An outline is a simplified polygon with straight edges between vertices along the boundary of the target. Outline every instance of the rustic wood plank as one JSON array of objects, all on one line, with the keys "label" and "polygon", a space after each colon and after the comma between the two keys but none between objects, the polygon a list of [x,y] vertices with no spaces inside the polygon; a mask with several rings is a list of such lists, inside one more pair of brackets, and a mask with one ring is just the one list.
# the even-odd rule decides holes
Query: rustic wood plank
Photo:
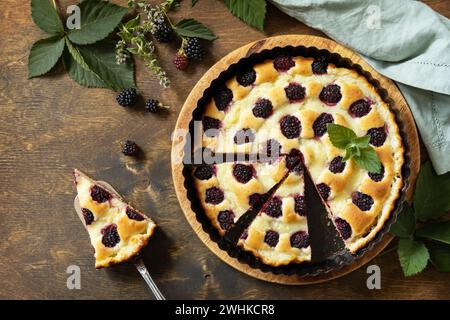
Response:
[{"label": "rustic wood plank", "polygon": [[[3,34],[0,38],[0,105],[2,112],[0,119],[0,234],[0,298],[35,299],[41,298],[94,299],[151,299],[151,294],[132,266],[96,271],[88,238],[74,211],[72,203],[75,193],[71,180],[71,169],[77,167],[96,178],[108,181],[134,205],[152,216],[161,227],[144,253],[146,262],[155,280],[168,298],[259,298],[446,298],[450,298],[448,287],[450,276],[430,268],[419,276],[403,278],[395,253],[391,252],[374,260],[382,269],[382,291],[367,291],[365,268],[360,269],[342,278],[325,283],[303,287],[292,287],[266,283],[249,277],[224,264],[200,242],[183,216],[176,197],[170,174],[170,136],[184,100],[200,77],[217,61],[229,52],[250,42],[271,35],[298,33],[320,35],[318,31],[313,30],[280,12],[270,5],[266,25],[267,36],[250,28],[229,13],[221,0],[202,0],[191,10],[189,1],[183,1],[182,7],[173,14],[173,18],[193,17],[208,25],[220,38],[211,45],[207,59],[183,72],[176,71],[168,57],[174,54],[176,45],[158,45],[164,66],[173,80],[172,89],[162,90],[153,76],[138,63],[137,81],[146,98],[155,97],[172,106],[170,113],[159,116],[145,114],[140,107],[130,111],[117,106],[114,93],[108,90],[84,89],[73,82],[59,69],[44,78],[27,80],[27,56],[32,43],[45,35],[31,20],[29,4],[10,0],[2,0],[0,4],[0,24]],[[137,162],[120,156],[118,143],[125,138],[135,139],[145,151],[145,160]],[[82,290],[66,289],[66,267],[72,264],[80,266],[82,273]],[[425,2],[445,16],[450,17],[450,4],[445,0]],[[59,1],[62,7],[76,1]],[[124,5],[126,1],[116,1]]]}]

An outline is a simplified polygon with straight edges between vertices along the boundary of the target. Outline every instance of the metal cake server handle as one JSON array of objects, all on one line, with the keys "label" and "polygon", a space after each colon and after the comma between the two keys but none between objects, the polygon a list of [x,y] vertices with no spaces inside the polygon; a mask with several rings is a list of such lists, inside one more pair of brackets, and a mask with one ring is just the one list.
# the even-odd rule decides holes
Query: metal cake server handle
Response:
[{"label": "metal cake server handle", "polygon": [[166,299],[160,291],[159,289],[153,280],[146,267],[141,257],[137,256],[134,262],[134,264],[136,268],[139,272],[153,293],[156,299],[159,300],[166,300]]},{"label": "metal cake server handle", "polygon": [[[141,257],[138,253],[134,260],[134,264],[136,268],[144,279],[147,284],[151,290],[157,300],[167,300],[162,294],[150,275]],[[74,200],[74,205],[76,212],[83,224],[86,229],[85,223],[78,198],[77,195]],[[98,184],[114,194],[119,198],[122,199],[120,195],[106,182],[102,181],[97,181]]]}]

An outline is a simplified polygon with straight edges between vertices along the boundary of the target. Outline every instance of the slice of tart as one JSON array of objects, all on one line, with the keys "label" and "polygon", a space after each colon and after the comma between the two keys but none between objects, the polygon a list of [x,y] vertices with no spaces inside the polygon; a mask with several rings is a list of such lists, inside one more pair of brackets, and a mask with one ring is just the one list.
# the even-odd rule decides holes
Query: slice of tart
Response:
[{"label": "slice of tart", "polygon": [[100,268],[127,261],[138,253],[148,242],[154,231],[156,224],[149,218],[139,211],[123,201],[119,195],[105,184],[95,181],[76,169],[74,171],[74,179],[78,195],[77,196],[80,214],[90,237],[91,243],[95,251],[95,267]]},{"label": "slice of tart", "polygon": [[266,264],[273,266],[285,265],[291,263],[296,263],[309,262],[311,259],[311,251],[306,213],[304,178],[304,171],[300,165],[297,170],[292,171],[279,187],[271,198],[263,205],[262,209],[239,240],[238,245],[246,250],[251,252]]},{"label": "slice of tart", "polygon": [[210,165],[204,164],[196,167],[193,171],[194,182],[200,203],[203,208],[206,215],[213,225],[218,231],[220,235],[224,235],[235,223],[239,218],[253,206],[261,202],[263,197],[268,191],[285,177],[288,172],[289,163],[286,162],[286,157],[280,157],[273,161],[241,161],[221,163]]}]

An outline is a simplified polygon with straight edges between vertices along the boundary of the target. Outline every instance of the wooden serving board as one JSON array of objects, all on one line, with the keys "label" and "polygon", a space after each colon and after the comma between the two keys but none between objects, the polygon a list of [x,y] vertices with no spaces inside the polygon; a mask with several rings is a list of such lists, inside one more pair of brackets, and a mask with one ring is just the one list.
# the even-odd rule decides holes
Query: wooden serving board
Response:
[{"label": "wooden serving board", "polygon": [[[409,186],[406,193],[407,199],[411,199],[416,179],[420,166],[420,153],[418,133],[410,110],[403,96],[393,81],[381,75],[375,70],[357,54],[351,50],[331,40],[316,36],[302,35],[284,35],[263,39],[246,45],[232,52],[223,58],[210,68],[198,82],[189,95],[179,115],[175,129],[188,131],[193,111],[197,106],[198,100],[202,97],[204,90],[208,88],[213,80],[217,78],[221,72],[226,70],[232,64],[236,63],[242,58],[266,49],[271,49],[276,47],[297,46],[314,47],[337,53],[344,58],[348,58],[354,63],[358,64],[380,82],[381,87],[387,90],[390,98],[394,101],[393,108],[399,111],[410,150],[411,159],[410,166]],[[183,158],[179,146],[180,140],[174,139],[172,147],[172,174],[176,192],[182,209],[188,221],[198,236],[209,249],[222,260],[234,268],[251,276],[266,281],[291,285],[310,284],[328,281],[340,277],[353,271],[362,266],[377,256],[390,242],[394,238],[389,234],[385,234],[381,241],[362,257],[357,259],[353,263],[335,271],[313,277],[278,275],[252,268],[248,265],[241,263],[236,259],[231,257],[224,251],[220,249],[216,243],[212,241],[207,233],[203,231],[201,224],[197,221],[196,216],[191,208],[191,204],[187,197],[184,185],[183,164],[175,160]]]}]

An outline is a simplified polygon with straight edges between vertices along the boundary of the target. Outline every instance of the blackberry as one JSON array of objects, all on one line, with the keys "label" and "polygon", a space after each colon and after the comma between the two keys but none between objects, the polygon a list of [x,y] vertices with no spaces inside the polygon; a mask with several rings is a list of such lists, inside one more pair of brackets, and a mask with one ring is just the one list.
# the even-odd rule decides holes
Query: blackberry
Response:
[{"label": "blackberry", "polygon": [[127,206],[126,211],[126,215],[127,215],[129,219],[139,221],[143,221],[145,219],[144,216],[135,210]]},{"label": "blackberry", "polygon": [[139,152],[140,148],[139,147],[135,142],[130,140],[126,140],[123,145],[122,148],[122,153],[127,156],[136,156]]},{"label": "blackberry", "polygon": [[302,173],[301,172],[303,168],[303,159],[304,161],[303,154],[297,149],[292,149],[288,155],[286,157],[286,166],[289,171],[293,171],[298,173]]},{"label": "blackberry", "polygon": [[136,102],[137,98],[137,92],[135,88],[127,88],[118,93],[119,94],[115,97],[119,105],[123,107],[129,107],[133,106]]},{"label": "blackberry", "polygon": [[380,127],[378,128],[373,128],[369,129],[367,133],[370,137],[369,143],[373,145],[374,146],[379,147],[383,145],[387,137],[387,134],[384,127]]},{"label": "blackberry", "polygon": [[280,217],[282,214],[282,200],[278,197],[272,197],[266,205],[263,211],[266,214],[271,217],[276,218]]},{"label": "blackberry", "polygon": [[370,112],[371,108],[369,102],[363,99],[361,99],[352,103],[349,108],[349,114],[353,117],[362,117],[366,115]]},{"label": "blackberry", "polygon": [[254,116],[258,118],[267,118],[272,114],[273,110],[273,106],[270,100],[263,98],[261,98],[256,101],[255,105],[252,110]]},{"label": "blackberry", "polygon": [[215,205],[219,204],[220,203],[224,200],[224,194],[222,190],[216,187],[211,187],[205,191],[205,202],[208,203]]},{"label": "blackberry", "polygon": [[352,233],[352,231],[351,227],[346,220],[340,218],[337,218],[336,217],[335,222],[336,227],[340,234],[343,239],[346,240],[351,237]]},{"label": "blackberry", "polygon": [[228,231],[234,224],[234,217],[235,217],[233,212],[229,210],[225,210],[219,212],[217,219],[220,226],[223,230]]},{"label": "blackberry", "polygon": [[173,37],[173,29],[165,22],[163,22],[155,25],[152,31],[152,33],[155,38],[158,42],[167,43],[171,41]]},{"label": "blackberry", "polygon": [[304,99],[306,94],[306,88],[297,83],[288,83],[290,84],[286,87],[284,89],[285,92],[287,97],[290,101],[290,102],[294,102],[299,101]]},{"label": "blackberry", "polygon": [[217,108],[218,110],[223,111],[228,107],[231,102],[233,98],[233,93],[230,89],[226,87],[222,87],[222,88],[218,90],[214,96],[214,100]]},{"label": "blackberry", "polygon": [[374,202],[373,198],[370,196],[361,192],[357,191],[352,194],[352,201],[360,210],[365,211],[369,211],[372,206]]},{"label": "blackberry", "polygon": [[154,113],[158,112],[158,111],[162,106],[162,105],[158,100],[154,99],[150,99],[146,101],[145,109],[149,112]]},{"label": "blackberry", "polygon": [[267,231],[264,238],[264,242],[268,244],[269,246],[274,247],[278,244],[279,240],[279,233],[275,231],[271,230]]},{"label": "blackberry", "polygon": [[205,55],[205,52],[198,38],[188,38],[184,45],[183,46],[183,50],[188,58],[190,59],[202,61]]},{"label": "blackberry", "polygon": [[257,193],[255,193],[249,196],[249,205],[253,207],[258,206],[263,204],[263,198],[264,200],[263,194]]},{"label": "blackberry", "polygon": [[185,54],[178,52],[174,57],[172,62],[178,70],[185,70],[187,67],[189,63],[189,59],[188,58]]},{"label": "blackberry", "polygon": [[239,84],[245,87],[248,86],[252,85],[255,82],[256,78],[256,73],[254,69],[248,69],[250,70],[246,70],[237,74],[236,79]]},{"label": "blackberry", "polygon": [[252,142],[255,140],[255,136],[253,130],[249,128],[244,128],[238,131],[237,131],[233,139],[235,144],[239,144],[238,145],[247,143]]},{"label": "blackberry", "polygon": [[90,225],[95,219],[94,215],[93,214],[90,210],[86,208],[82,208],[82,214],[84,218],[86,225]]},{"label": "blackberry", "polygon": [[106,202],[110,200],[112,197],[112,195],[104,189],[103,188],[96,185],[94,185],[91,190],[91,196],[92,200],[97,202],[100,203]]},{"label": "blackberry", "polygon": [[290,241],[291,247],[300,249],[308,247],[310,244],[309,234],[303,231],[299,231],[294,233],[293,233],[290,238]]},{"label": "blackberry", "polygon": [[342,96],[340,88],[340,86],[335,84],[330,84],[325,87],[324,87],[319,95],[319,99],[326,104],[331,106],[335,105],[341,100]]},{"label": "blackberry", "polygon": [[344,171],[346,164],[343,160],[343,157],[339,156],[333,158],[331,162],[330,161],[329,170],[333,173],[341,173]]},{"label": "blackberry", "polygon": [[289,115],[283,117],[280,122],[280,128],[282,133],[286,138],[291,139],[297,138],[300,136],[301,128],[301,124],[299,119],[294,116]]},{"label": "blackberry", "polygon": [[106,247],[110,248],[114,247],[120,242],[120,238],[119,234],[117,230],[117,226],[116,224],[112,224],[105,227],[101,230],[102,238],[102,244]]},{"label": "blackberry", "polygon": [[385,170],[384,166],[382,164],[381,167],[380,173],[375,173],[369,172],[368,174],[371,179],[376,182],[378,182],[382,180],[384,176]]},{"label": "blackberry", "polygon": [[278,71],[286,71],[288,70],[295,65],[295,63],[291,56],[280,56],[276,58],[275,59],[273,63],[274,63],[274,68]]},{"label": "blackberry", "polygon": [[216,135],[217,134],[217,130],[221,127],[221,121],[212,117],[204,116],[202,120],[203,130],[206,136],[211,137]]},{"label": "blackberry", "polygon": [[313,124],[313,132],[314,130],[315,137],[322,137],[327,131],[327,124],[329,123],[333,123],[334,120],[332,115],[328,113],[321,113],[316,119]]},{"label": "blackberry", "polygon": [[306,216],[306,208],[305,197],[301,195],[296,195],[294,198],[295,204],[294,208],[295,212],[301,216]]},{"label": "blackberry", "polygon": [[327,73],[328,61],[327,57],[323,55],[318,57],[313,61],[312,65],[312,69],[313,73],[318,75],[325,74]]},{"label": "blackberry", "polygon": [[319,185],[318,183],[316,187],[320,195],[323,199],[324,201],[328,200],[328,199],[330,195],[331,191],[330,187],[326,184],[324,183],[320,183]]},{"label": "blackberry", "polygon": [[209,180],[214,174],[214,166],[212,165],[206,164],[202,164],[195,169],[194,174],[195,177],[200,180]]},{"label": "blackberry", "polygon": [[239,182],[244,184],[251,180],[253,176],[253,170],[254,172],[252,165],[236,164],[233,167],[233,175],[236,179]]}]

